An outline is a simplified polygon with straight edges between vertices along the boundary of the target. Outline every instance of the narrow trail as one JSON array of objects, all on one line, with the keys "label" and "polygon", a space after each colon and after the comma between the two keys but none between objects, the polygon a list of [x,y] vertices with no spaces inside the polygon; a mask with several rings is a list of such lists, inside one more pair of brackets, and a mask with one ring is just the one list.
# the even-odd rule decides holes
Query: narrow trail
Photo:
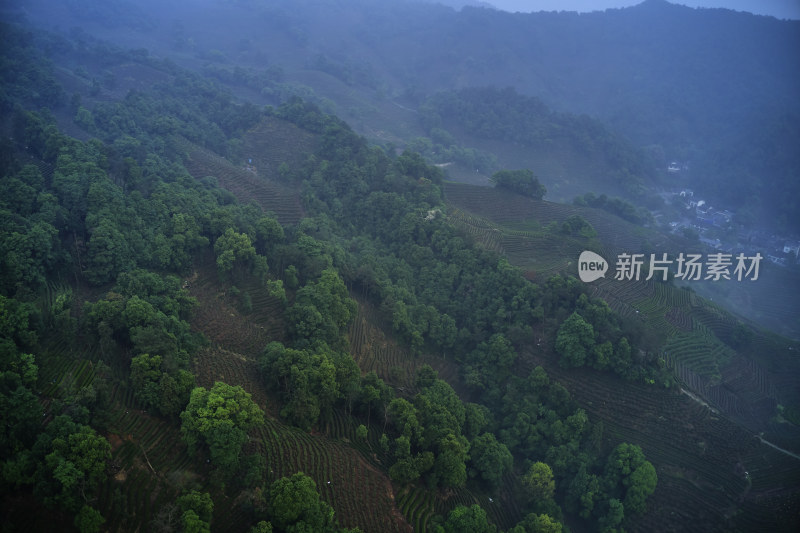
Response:
[{"label": "narrow trail", "polygon": [[794,453],[779,447],[776,445],[764,439],[760,435],[756,435],[761,442],[783,453],[796,459],[800,460],[800,456]]},{"label": "narrow trail", "polygon": [[[782,448],[766,440],[759,435],[755,435],[762,443],[768,445],[776,450],[796,459],[800,461],[800,455],[796,454],[792,452]],[[695,401],[703,405],[709,409],[716,414],[718,414],[718,411],[707,403],[694,394],[682,388],[681,387],[681,392],[685,394],[691,398]]]},{"label": "narrow trail", "polygon": [[395,106],[399,108],[413,113],[418,114],[418,111],[414,109],[404,106],[396,102],[392,101],[391,103]]},{"label": "narrow trail", "polygon": [[704,406],[709,409],[715,414],[719,414],[719,411],[713,407],[696,395],[689,391],[681,387],[681,392],[689,397],[696,402]]}]

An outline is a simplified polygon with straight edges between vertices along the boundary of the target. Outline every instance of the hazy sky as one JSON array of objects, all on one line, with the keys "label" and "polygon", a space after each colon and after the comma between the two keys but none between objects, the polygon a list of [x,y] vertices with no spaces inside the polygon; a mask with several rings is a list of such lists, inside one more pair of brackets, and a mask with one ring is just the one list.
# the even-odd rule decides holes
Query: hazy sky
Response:
[{"label": "hazy sky", "polygon": [[[582,12],[630,6],[641,3],[641,0],[485,0],[489,3],[501,9],[511,11],[578,11]],[[721,7],[763,15],[769,15],[782,18],[800,19],[800,0],[671,0],[671,3],[681,4],[693,7]]]}]

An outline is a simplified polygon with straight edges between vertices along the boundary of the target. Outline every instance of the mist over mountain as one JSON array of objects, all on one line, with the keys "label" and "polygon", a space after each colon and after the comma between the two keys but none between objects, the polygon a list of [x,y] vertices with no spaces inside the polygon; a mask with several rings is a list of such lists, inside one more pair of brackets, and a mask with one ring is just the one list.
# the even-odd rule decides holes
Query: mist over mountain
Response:
[{"label": "mist over mountain", "polygon": [[466,6],[491,8],[496,9],[496,7],[490,3],[478,0],[410,0],[425,3],[433,3],[442,5],[456,9],[460,9]]},{"label": "mist over mountain", "polygon": [[388,99],[413,109],[434,92],[471,87],[512,87],[519,93],[536,97],[554,110],[592,116],[652,156],[652,166],[664,170],[672,160],[688,165],[692,171],[660,181],[644,176],[651,186],[689,186],[728,208],[746,208],[750,219],[759,219],[770,229],[799,230],[795,204],[800,192],[796,178],[800,163],[797,149],[800,83],[800,21],[785,21],[721,9],[694,9],[660,0],[648,0],[634,7],[582,14],[568,12],[517,14],[468,5],[458,11],[433,3],[356,0],[343,4],[320,0],[253,2],[128,3],[121,0],[102,4],[74,2],[53,6],[48,2],[27,2],[21,9],[33,23],[64,30],[80,27],[127,48],[143,48],[201,68],[238,66],[260,71],[279,69],[284,80],[308,87],[332,104],[361,131],[380,130],[392,133],[401,144],[420,132],[415,123],[401,124],[382,108]]},{"label": "mist over mountain", "polygon": [[721,10],[691,9],[657,0],[606,12],[511,14],[476,1],[286,0],[202,0],[183,2],[112,0],[9,0],[0,5],[0,458],[0,510],[6,530],[148,531],[481,532],[797,532],[800,513],[800,227],[800,95],[797,23]]}]

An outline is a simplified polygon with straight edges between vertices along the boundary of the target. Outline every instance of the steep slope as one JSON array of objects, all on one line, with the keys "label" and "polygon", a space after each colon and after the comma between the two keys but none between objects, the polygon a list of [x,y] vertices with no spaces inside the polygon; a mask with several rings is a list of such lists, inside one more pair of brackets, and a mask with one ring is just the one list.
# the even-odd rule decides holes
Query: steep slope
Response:
[{"label": "steep slope", "polygon": [[[795,385],[800,374],[793,352],[798,346],[761,331],[735,351],[731,349],[733,330],[742,325],[730,314],[690,292],[663,283],[606,279],[592,283],[593,293],[607,301],[614,310],[645,328],[652,346],[657,346],[679,382],[679,388],[668,391],[622,381],[616,377],[582,369],[566,370],[555,362],[551,337],[543,337],[523,350],[519,372],[523,375],[539,364],[570,391],[591,416],[604,422],[608,438],[640,442],[657,467],[659,483],[651,510],[628,527],[643,531],[659,530],[716,531],[732,526],[746,530],[762,528],[785,504],[795,509],[800,462],[796,456],[800,440],[799,428],[774,416],[777,403],[796,404],[799,399]],[[496,189],[451,183],[444,189],[451,208],[447,216],[476,242],[507,257],[533,279],[542,279],[559,272],[575,275],[577,257],[583,249],[593,249],[610,258],[625,250],[641,249],[646,240],[654,250],[672,250],[677,245],[657,233],[623,227],[629,224],[602,211],[533,200]],[[570,238],[557,229],[564,220],[575,215],[585,217],[598,232],[599,239]],[[787,516],[776,527],[791,527]],[[775,492],[765,491],[765,484],[775,483]]]},{"label": "steep slope", "polygon": [[[3,342],[3,410],[8,391],[28,391],[28,435],[46,435],[32,450],[64,451],[63,439],[45,439],[69,416],[105,429],[97,441],[111,447],[95,501],[113,530],[154,528],[180,492],[192,486],[208,492],[215,505],[214,524],[242,531],[264,516],[264,484],[300,470],[307,471],[343,525],[378,531],[432,528],[457,507],[480,503],[494,522],[508,529],[532,510],[558,517],[581,470],[604,480],[603,498],[620,497],[647,514],[627,513],[626,527],[636,530],[792,529],[796,517],[797,475],[795,427],[786,423],[797,403],[796,364],[783,339],[756,330],[687,292],[653,283],[598,283],[590,287],[619,313],[592,299],[575,280],[550,275],[574,270],[571,264],[584,246],[610,257],[624,249],[675,251],[672,240],[594,209],[521,198],[498,190],[443,183],[443,173],[414,154],[399,155],[368,144],[340,120],[296,99],[274,111],[237,104],[217,88],[166,63],[159,66],[175,74],[170,83],[78,110],[75,120],[102,138],[83,143],[62,135],[48,117],[15,109],[12,121],[24,136],[3,144],[9,171],[3,203],[3,279]],[[214,444],[190,454],[176,420],[190,390],[178,389],[174,375],[206,388],[219,379],[235,384],[266,412],[265,421],[242,436],[249,467],[222,483]],[[600,348],[589,355],[598,370],[564,369],[561,328],[581,311],[603,336],[614,330],[612,353],[629,383],[603,370]],[[627,497],[629,480],[615,479],[610,452],[623,442],[640,443],[664,484],[638,468],[658,489],[650,502]],[[558,474],[557,498],[545,510],[524,498],[525,471],[533,460],[547,460]],[[475,449],[484,435],[515,450],[493,487],[480,481]],[[3,468],[3,484],[37,485],[23,499],[41,498],[47,471],[13,479],[14,468]],[[42,518],[14,513],[14,522],[28,527]],[[48,160],[40,166],[22,167],[27,158]],[[22,455],[19,472],[33,466]],[[43,367],[38,379],[30,355]],[[602,502],[594,518],[606,520]],[[678,380],[679,388],[655,388]]]}]

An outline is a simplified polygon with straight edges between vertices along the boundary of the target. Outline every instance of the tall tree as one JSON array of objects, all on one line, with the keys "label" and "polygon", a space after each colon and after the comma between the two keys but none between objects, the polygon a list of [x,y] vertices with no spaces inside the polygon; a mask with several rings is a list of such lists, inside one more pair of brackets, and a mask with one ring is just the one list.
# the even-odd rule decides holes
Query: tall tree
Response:
[{"label": "tall tree", "polygon": [[249,266],[256,256],[256,252],[248,235],[243,233],[238,233],[229,226],[214,244],[214,250],[217,258],[216,261],[218,270],[221,275],[227,275],[233,271],[235,267]]},{"label": "tall tree", "polygon": [[542,462],[535,462],[530,467],[526,474],[522,478],[523,484],[527,491],[529,498],[535,501],[540,500],[549,500],[553,498],[555,490],[555,483],[550,466]]},{"label": "tall tree", "polygon": [[645,508],[645,500],[654,492],[657,482],[657,477],[655,469],[650,462],[646,460],[644,454],[639,446],[627,443],[623,443],[614,448],[606,463],[603,481],[609,495],[618,499],[624,504],[625,509],[631,512],[643,512]]},{"label": "tall tree", "polygon": [[494,489],[499,485],[503,475],[510,470],[513,464],[513,458],[507,447],[503,444],[497,441],[493,433],[484,433],[472,441],[470,450],[471,462],[475,470],[482,480],[486,482],[490,488]]},{"label": "tall tree", "polygon": [[469,507],[461,505],[458,506],[450,512],[446,521],[443,526],[444,533],[459,533],[463,532],[478,533],[493,533],[497,531],[496,526],[489,523],[486,511],[478,505],[475,504]]},{"label": "tall tree", "polygon": [[567,368],[583,366],[587,362],[587,357],[595,344],[595,333],[593,328],[578,312],[573,312],[562,324],[558,331],[556,342],[556,351],[561,357],[559,361],[560,365]]},{"label": "tall tree", "polygon": [[437,443],[438,453],[435,457],[434,468],[434,474],[437,478],[438,483],[442,486],[455,488],[462,487],[467,481],[466,464],[470,447],[465,437],[448,434]]},{"label": "tall tree", "polygon": [[34,454],[38,460],[34,492],[43,498],[47,504],[60,506],[64,509],[74,513],[90,500],[92,494],[105,473],[106,461],[111,457],[111,447],[106,439],[98,435],[92,428],[76,423],[65,415],[60,415],[49,424],[45,432],[41,434],[34,448]]},{"label": "tall tree", "polygon": [[540,183],[531,170],[527,169],[522,169],[518,170],[503,170],[495,172],[490,178],[490,181],[499,187],[511,190],[520,194],[541,200],[546,193],[546,188]]},{"label": "tall tree", "polygon": [[247,440],[247,432],[257,425],[263,423],[263,411],[251,400],[251,395],[239,386],[232,386],[217,381],[210,390],[199,386],[192,391],[189,402],[184,412],[180,416],[182,421],[181,432],[184,441],[193,453],[202,445],[208,449],[212,462],[226,474],[231,475],[238,469],[240,456],[243,446]]},{"label": "tall tree", "polygon": [[336,526],[333,508],[326,502],[320,499],[314,480],[300,471],[290,477],[286,477],[276,480],[269,489],[270,522],[280,530],[289,531],[313,531],[322,533],[336,531]]}]

